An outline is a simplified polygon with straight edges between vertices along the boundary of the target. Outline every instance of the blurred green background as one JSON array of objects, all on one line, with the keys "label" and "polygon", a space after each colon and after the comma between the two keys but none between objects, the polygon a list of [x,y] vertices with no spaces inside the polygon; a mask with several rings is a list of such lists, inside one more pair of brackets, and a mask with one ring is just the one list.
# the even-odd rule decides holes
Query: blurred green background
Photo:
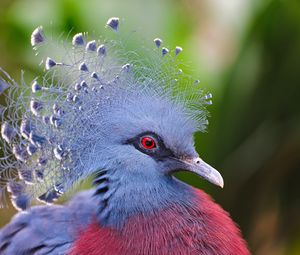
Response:
[{"label": "blurred green background", "polygon": [[[156,37],[160,37],[171,47],[179,45],[185,49],[181,59],[190,67],[189,72],[201,80],[203,87],[212,92],[214,96],[214,104],[209,109],[211,113],[210,124],[207,133],[196,135],[197,148],[202,158],[220,170],[225,180],[225,188],[221,190],[191,175],[181,175],[182,179],[209,192],[232,216],[240,226],[253,254],[263,255],[300,254],[300,99],[300,2],[295,0],[151,0],[116,0],[104,1],[88,0],[84,1],[66,0],[0,0],[0,66],[11,74],[18,81],[20,77],[20,69],[26,70],[25,77],[28,81],[41,72],[30,46],[30,35],[34,28],[41,25],[54,36],[70,32],[86,31],[97,34],[104,30],[104,24],[110,16],[119,16],[128,27],[138,29],[144,38],[151,40]],[[12,208],[0,209],[0,226],[4,225],[15,212]]]}]

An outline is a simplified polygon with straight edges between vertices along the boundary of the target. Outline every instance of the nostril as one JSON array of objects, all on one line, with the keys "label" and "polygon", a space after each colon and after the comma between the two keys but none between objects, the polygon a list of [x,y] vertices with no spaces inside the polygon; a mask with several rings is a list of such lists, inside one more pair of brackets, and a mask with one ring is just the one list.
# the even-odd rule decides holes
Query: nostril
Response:
[{"label": "nostril", "polygon": [[196,164],[200,164],[200,159],[198,159],[197,161],[196,159]]}]

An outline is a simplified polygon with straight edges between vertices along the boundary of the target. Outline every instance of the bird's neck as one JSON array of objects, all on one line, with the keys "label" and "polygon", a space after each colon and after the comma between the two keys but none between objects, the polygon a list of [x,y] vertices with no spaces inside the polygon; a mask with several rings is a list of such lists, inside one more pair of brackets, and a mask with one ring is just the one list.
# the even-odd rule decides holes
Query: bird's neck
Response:
[{"label": "bird's neck", "polygon": [[185,204],[189,203],[191,195],[191,188],[187,185],[179,181],[172,176],[166,177],[152,177],[146,178],[141,176],[137,176],[132,179],[112,178],[107,178],[105,172],[101,172],[94,182],[96,189],[94,196],[99,204],[97,214],[97,219],[102,226],[117,228],[121,228],[128,218],[135,215],[150,215],[173,204]]}]

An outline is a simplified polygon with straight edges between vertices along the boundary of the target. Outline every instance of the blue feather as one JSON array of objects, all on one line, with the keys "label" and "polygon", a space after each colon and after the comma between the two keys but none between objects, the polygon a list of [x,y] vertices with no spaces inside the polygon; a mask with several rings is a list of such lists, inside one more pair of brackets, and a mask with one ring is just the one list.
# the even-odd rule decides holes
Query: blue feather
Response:
[{"label": "blue feather", "polygon": [[[24,186],[24,193],[29,200],[36,198],[47,203],[54,200],[59,196],[53,191],[58,182],[62,185],[64,191],[68,191],[77,183],[100,169],[108,170],[107,174],[111,176],[117,170],[111,167],[112,158],[118,160],[120,155],[135,162],[139,158],[143,161],[150,159],[123,145],[123,141],[145,131],[150,131],[162,136],[166,145],[173,148],[174,152],[179,154],[194,153],[192,138],[194,131],[204,131],[207,123],[206,99],[201,90],[188,75],[183,74],[176,55],[183,49],[177,46],[174,50],[174,54],[167,54],[170,50],[165,47],[158,49],[162,43],[161,39],[155,38],[153,49],[144,47],[129,50],[124,46],[126,41],[121,34],[117,33],[117,39],[91,40],[83,33],[75,34],[68,47],[47,39],[41,26],[32,33],[31,44],[42,53],[54,48],[52,57],[45,55],[43,59],[46,71],[42,79],[35,79],[29,87],[22,78],[21,84],[17,84],[7,74],[5,77],[10,85],[0,79],[0,93],[5,90],[7,94],[5,107],[1,115],[2,133],[1,141],[5,158],[0,159],[1,175],[0,189],[5,189],[5,182],[17,182]],[[113,18],[107,22],[107,27],[115,31],[119,30],[119,19]],[[18,196],[13,199],[18,202]]]}]

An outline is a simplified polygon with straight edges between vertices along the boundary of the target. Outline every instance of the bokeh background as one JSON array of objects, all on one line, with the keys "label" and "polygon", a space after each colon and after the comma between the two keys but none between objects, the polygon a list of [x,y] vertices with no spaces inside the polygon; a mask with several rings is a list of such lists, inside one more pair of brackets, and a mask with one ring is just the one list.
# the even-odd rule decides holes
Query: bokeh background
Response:
[{"label": "bokeh background", "polygon": [[[201,80],[203,87],[214,94],[214,103],[209,109],[211,114],[208,132],[196,135],[196,144],[201,157],[221,171],[225,181],[225,188],[221,190],[191,175],[179,175],[185,181],[210,193],[231,215],[240,226],[253,254],[264,255],[300,255],[300,81],[300,2],[296,0],[169,0],[88,0],[84,1],[66,0],[0,0],[0,66],[11,74],[16,80],[20,79],[21,69],[26,70],[24,78],[29,80],[41,72],[30,46],[30,35],[34,28],[41,25],[55,36],[62,33],[87,31],[101,35],[106,20],[112,16],[119,16],[130,27],[140,31],[143,37],[150,40],[159,36],[171,47],[178,45],[184,47],[183,62],[189,67],[189,72]],[[0,209],[0,227],[8,222],[15,212],[14,208]]]}]

